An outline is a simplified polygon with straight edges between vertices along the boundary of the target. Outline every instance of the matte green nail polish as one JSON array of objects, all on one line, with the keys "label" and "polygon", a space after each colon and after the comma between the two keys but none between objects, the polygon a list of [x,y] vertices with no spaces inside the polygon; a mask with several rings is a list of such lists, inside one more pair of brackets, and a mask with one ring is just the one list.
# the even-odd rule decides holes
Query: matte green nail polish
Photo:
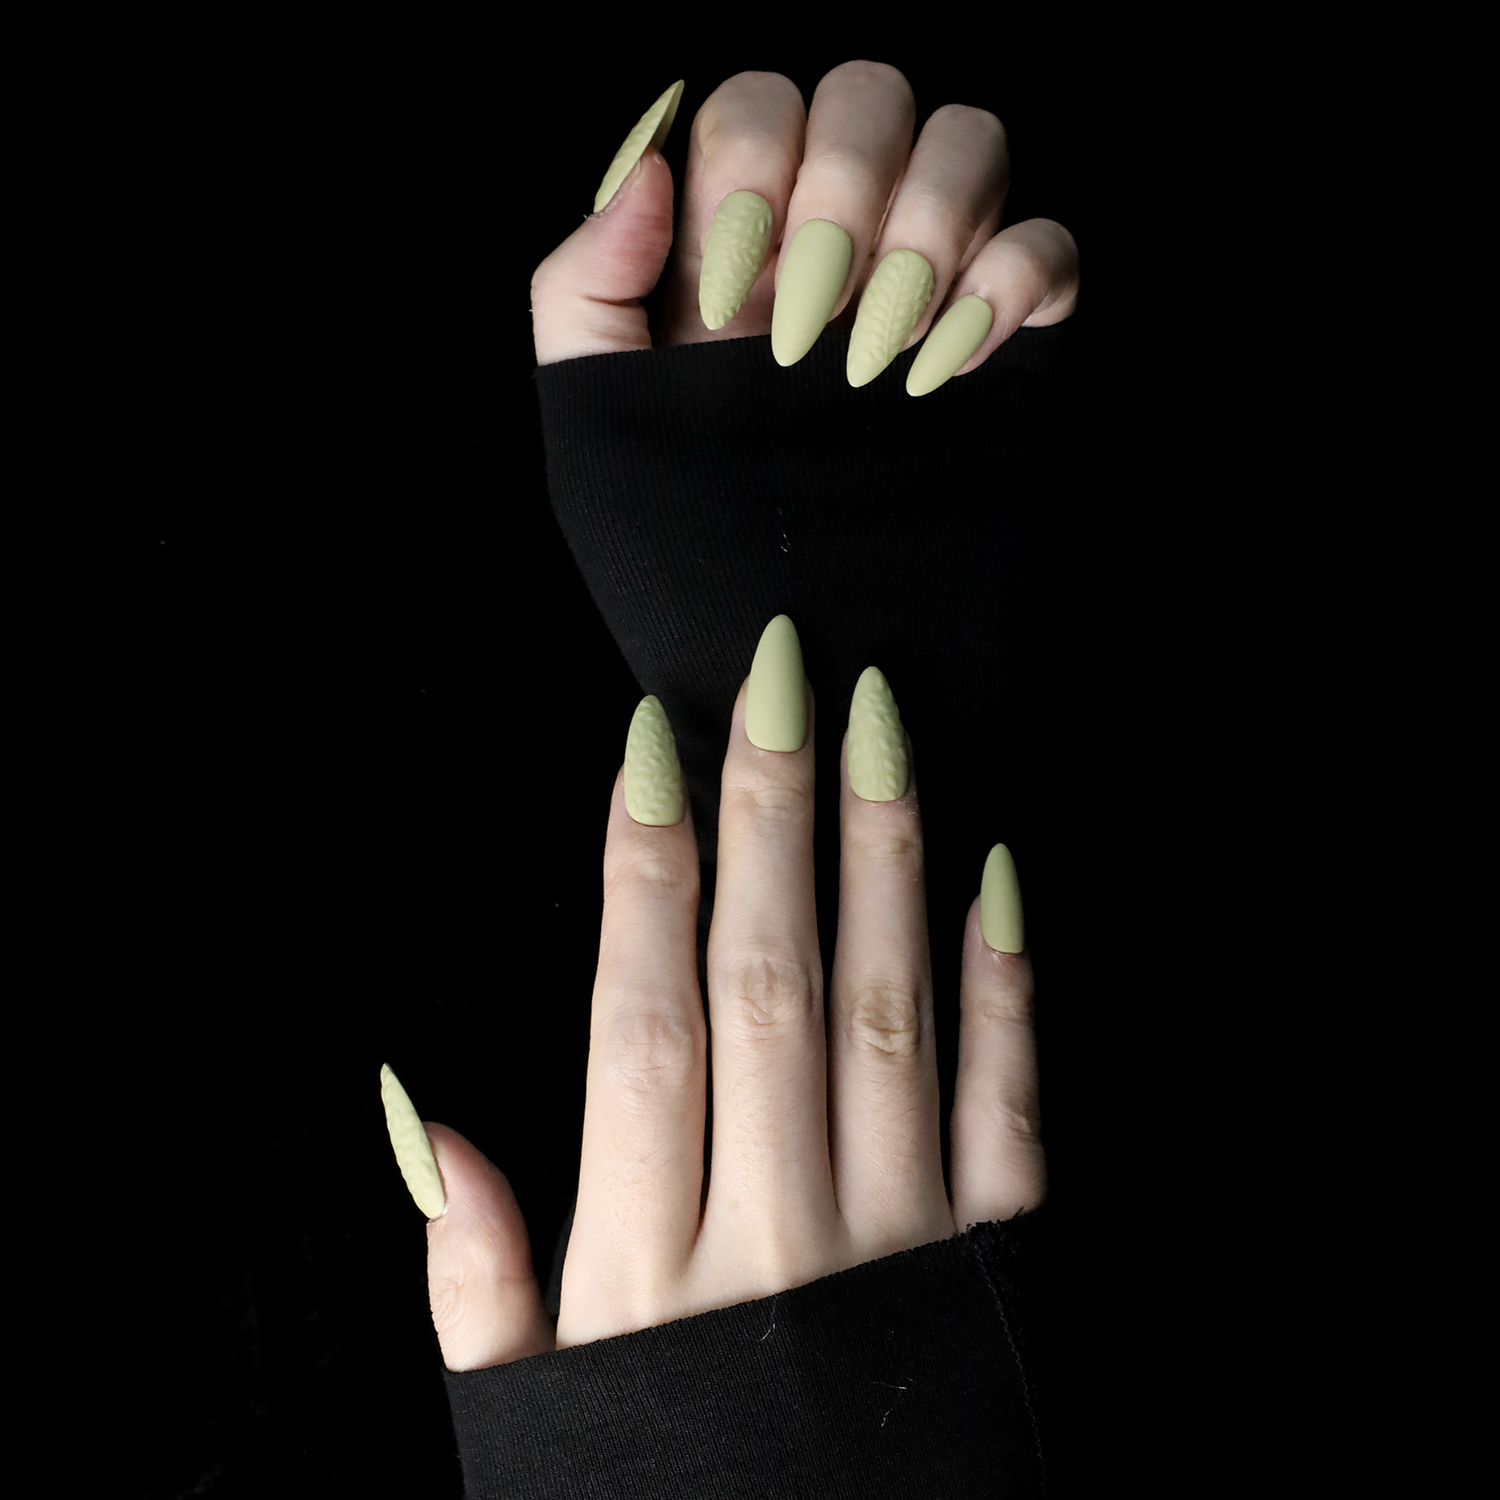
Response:
[{"label": "matte green nail polish", "polygon": [[778,363],[785,367],[796,363],[809,351],[828,322],[848,276],[852,258],[852,239],[842,227],[828,220],[809,219],[797,230],[786,258],[777,289],[772,322],[772,352]]},{"label": "matte green nail polish", "polygon": [[741,309],[764,266],[772,230],[773,212],[766,200],[753,192],[742,190],[729,193],[717,208],[706,238],[700,275],[700,310],[705,326],[712,331],[723,328]]},{"label": "matte green nail polish", "polygon": [[996,844],[989,853],[983,872],[980,901],[981,928],[984,941],[992,950],[1008,953],[1020,953],[1024,946],[1024,925],[1019,886],[1014,862],[1006,845]]},{"label": "matte green nail polish", "polygon": [[934,273],[930,263],[916,251],[897,249],[886,255],[862,293],[848,352],[846,371],[849,384],[858,388],[875,379],[903,348],[933,295]]},{"label": "matte green nail polish", "polygon": [[853,695],[848,722],[847,763],[851,789],[863,800],[892,801],[904,796],[908,782],[908,767],[904,734],[896,702],[886,679],[877,667],[869,666],[861,674]]},{"label": "matte green nail polish", "polygon": [[593,212],[598,213],[610,202],[638,161],[648,148],[660,149],[672,125],[684,88],[684,81],[679,80],[660,96],[634,127],[616,154],[596,194]]},{"label": "matte green nail polish", "polygon": [[445,1193],[425,1129],[408,1095],[388,1065],[381,1065],[381,1090],[389,1135],[401,1173],[416,1204],[429,1220],[440,1216],[446,1209]]},{"label": "matte green nail polish", "polygon": [[976,295],[968,295],[954,304],[926,337],[908,374],[906,389],[911,396],[925,395],[942,385],[962,368],[988,336],[994,321],[993,310],[984,299]]},{"label": "matte green nail polish", "polygon": [[799,638],[791,619],[783,614],[772,619],[762,633],[754,658],[748,683],[745,726],[748,738],[758,749],[792,753],[803,748],[807,734],[806,683]]},{"label": "matte green nail polish", "polygon": [[624,794],[627,811],[636,823],[648,826],[672,826],[681,822],[685,812],[684,782],[670,724],[658,698],[648,695],[638,705],[630,724],[624,763]]}]

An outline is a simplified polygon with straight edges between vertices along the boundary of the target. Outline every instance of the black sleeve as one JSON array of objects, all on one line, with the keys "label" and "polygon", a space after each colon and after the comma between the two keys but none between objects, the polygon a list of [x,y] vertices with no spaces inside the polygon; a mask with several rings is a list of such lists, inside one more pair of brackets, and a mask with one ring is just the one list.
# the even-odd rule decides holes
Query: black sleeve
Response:
[{"label": "black sleeve", "polygon": [[[720,774],[734,701],[767,621],[786,612],[796,625],[814,694],[818,805],[837,808],[840,748],[854,686],[866,665],[878,665],[890,683],[914,745],[930,872],[951,872],[973,895],[989,845],[1004,840],[1016,852],[1025,797],[1010,795],[1004,814],[964,843],[974,784],[1037,787],[1031,682],[1042,570],[1036,556],[1039,525],[1057,526],[1066,461],[1073,448],[1075,318],[1050,328],[1018,330],[981,368],[917,399],[905,394],[905,377],[916,351],[904,352],[873,384],[853,390],[844,373],[850,334],[829,329],[797,366],[777,367],[768,336],[562,361],[536,371],[553,511],[600,611],[644,693],[656,694],[670,717],[685,773],[703,865],[700,957],[712,908]],[[820,935],[826,960],[832,955],[837,825],[820,819],[817,857]],[[942,895],[929,884],[929,907],[937,915]]]},{"label": "black sleeve", "polygon": [[[913,742],[924,821],[946,1163],[961,926],[991,843],[1015,843],[1025,816],[1015,795],[991,811],[976,786],[1027,784],[1027,670],[1036,591],[1035,518],[1049,509],[1069,434],[1071,324],[1018,332],[979,370],[916,400],[903,390],[910,351],[872,385],[853,391],[844,376],[848,334],[829,329],[800,364],[781,370],[765,337],[571,360],[536,372],[553,509],[597,606],[643,691],[658,695],[672,723],[689,788],[703,871],[699,940],[700,972],[712,905],[720,773],[734,699],[766,622],[784,612],[796,623],[814,695],[818,806],[838,808],[839,750],[855,681],[870,663],[886,673]],[[1046,1211],[885,1258],[769,1298],[478,1372],[446,1375],[469,1496],[1029,1496],[1043,1493],[1034,1364],[1026,1349],[1035,1242]],[[824,966],[833,958],[837,862],[837,819],[820,819],[815,848]]]},{"label": "black sleeve", "polygon": [[1036,1497],[1045,1491],[1030,1381],[1024,1291],[1040,1214],[971,1227],[965,1234],[873,1261],[786,1292],[644,1330],[475,1372],[445,1373],[468,1497],[595,1497],[612,1500],[719,1497],[881,1500],[885,1497]]}]

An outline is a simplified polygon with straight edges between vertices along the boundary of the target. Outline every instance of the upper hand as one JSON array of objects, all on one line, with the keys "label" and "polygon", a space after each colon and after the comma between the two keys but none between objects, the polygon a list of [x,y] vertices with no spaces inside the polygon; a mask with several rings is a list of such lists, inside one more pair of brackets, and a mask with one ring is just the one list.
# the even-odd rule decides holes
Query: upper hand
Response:
[{"label": "upper hand", "polygon": [[[693,121],[681,215],[674,239],[671,171],[658,150],[647,148],[611,200],[543,261],[532,278],[532,308],[537,361],[542,365],[587,355],[772,333],[778,361],[792,364],[817,330],[773,325],[793,243],[804,223],[821,219],[847,235],[849,267],[828,312],[828,321],[854,328],[850,383],[864,384],[898,351],[919,343],[962,298],[980,297],[994,320],[977,345],[948,377],[978,368],[1017,327],[1055,324],[1073,312],[1079,287],[1078,252],[1070,232],[1052,220],[1034,219],[999,230],[1010,170],[1005,130],[987,110],[949,103],[931,115],[913,147],[915,100],[905,76],[886,64],[858,61],[840,65],[822,79],[806,112],[797,86],[780,74],[747,72],[727,80],[706,100]],[[708,326],[725,312],[724,275],[714,274],[707,299],[700,299],[700,280],[715,214],[734,195],[755,194],[769,212],[763,259],[740,309],[721,326]],[[642,302],[661,277],[672,251],[657,327],[651,329]],[[755,202],[743,197],[730,201],[747,209],[738,239],[755,256]],[[865,291],[893,251],[910,252],[890,263],[861,319]],[[982,329],[985,311],[971,302],[975,335]]]}]

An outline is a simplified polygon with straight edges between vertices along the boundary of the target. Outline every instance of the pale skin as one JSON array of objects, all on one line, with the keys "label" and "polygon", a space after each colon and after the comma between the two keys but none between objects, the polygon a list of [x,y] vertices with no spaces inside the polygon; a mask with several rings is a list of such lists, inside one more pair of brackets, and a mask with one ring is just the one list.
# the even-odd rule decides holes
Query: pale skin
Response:
[{"label": "pale skin", "polygon": [[[1029,957],[992,951],[982,939],[977,891],[963,935],[958,1063],[947,1187],[941,1165],[939,1096],[915,755],[907,792],[897,802],[867,802],[852,791],[841,754],[839,914],[831,986],[825,997],[813,897],[814,702],[809,688],[808,740],[800,752],[761,751],[746,737],[744,685],[736,700],[723,771],[715,906],[709,939],[707,1015],[696,972],[699,855],[690,812],[673,828],[639,826],[625,810],[622,770],[614,786],[603,865],[604,905],[594,993],[578,1195],[555,1326],[544,1306],[523,1218],[506,1177],[456,1131],[426,1122],[448,1205],[427,1227],[431,1312],[448,1369],[475,1370],[752,1300],[1039,1206],[1046,1191]],[[833,218],[851,233],[856,257],[839,305],[847,315],[887,249],[916,248],[934,264],[937,290],[912,342],[956,299],[977,291],[996,307],[995,327],[964,370],[976,369],[1015,328],[1059,321],[1073,310],[1078,282],[1076,246],[1062,226],[1036,219],[997,233],[1008,170],[1003,128],[988,112],[953,105],[934,113],[912,150],[914,104],[905,78],[884,64],[850,62],[823,78],[806,119],[797,89],[779,74],[740,73],[710,96],[694,121],[678,239],[657,344],[768,334],[780,251],[804,218]],[[670,170],[649,150],[614,199],[545,260],[532,281],[538,363],[653,346],[640,301],[661,276],[672,242]],[[772,253],[746,308],[717,334],[704,329],[697,307],[697,261],[717,201],[743,187],[764,195],[776,214]],[[715,1114],[706,1194],[704,1148],[710,1066]]]}]

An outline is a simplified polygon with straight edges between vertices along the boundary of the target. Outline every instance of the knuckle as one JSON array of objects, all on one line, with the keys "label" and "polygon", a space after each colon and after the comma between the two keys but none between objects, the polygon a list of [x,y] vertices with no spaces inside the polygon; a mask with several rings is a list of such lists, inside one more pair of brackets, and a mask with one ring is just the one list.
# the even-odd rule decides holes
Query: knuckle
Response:
[{"label": "knuckle", "polygon": [[780,825],[804,821],[812,811],[811,789],[801,785],[763,780],[754,780],[724,787],[723,802],[731,817]]},{"label": "knuckle", "polygon": [[749,1038],[767,1040],[796,1031],[807,1025],[821,1006],[821,977],[799,960],[785,955],[745,954],[726,960],[719,969],[717,990],[732,1025]]},{"label": "knuckle", "polygon": [[693,873],[683,861],[655,853],[644,852],[634,854],[613,864],[605,888],[606,899],[617,893],[630,893],[638,891],[671,895],[682,892],[690,883]]},{"label": "knuckle", "polygon": [[828,76],[863,84],[869,82],[888,85],[895,84],[910,92],[910,83],[902,72],[892,65],[871,60],[859,59],[844,63],[831,70]]},{"label": "knuckle", "polygon": [[966,1020],[970,1015],[978,1023],[986,1026],[1031,1028],[1034,1018],[1034,996],[1030,984],[1017,985],[983,986],[965,1000],[964,1013]]},{"label": "knuckle", "polygon": [[609,1027],[604,1046],[606,1070],[617,1089],[627,1096],[656,1097],[685,1090],[694,1082],[706,1046],[700,1027],[694,1027],[687,1018],[659,1010],[636,1010],[615,1018]]},{"label": "knuckle", "polygon": [[920,1053],[923,1032],[921,1004],[915,987],[872,981],[859,983],[852,992],[847,1024],[847,1037],[857,1050],[907,1061]]},{"label": "knuckle", "polygon": [[851,841],[853,852],[861,864],[875,873],[920,876],[922,861],[922,844],[919,828],[913,818],[909,823],[872,829],[861,829]]}]

